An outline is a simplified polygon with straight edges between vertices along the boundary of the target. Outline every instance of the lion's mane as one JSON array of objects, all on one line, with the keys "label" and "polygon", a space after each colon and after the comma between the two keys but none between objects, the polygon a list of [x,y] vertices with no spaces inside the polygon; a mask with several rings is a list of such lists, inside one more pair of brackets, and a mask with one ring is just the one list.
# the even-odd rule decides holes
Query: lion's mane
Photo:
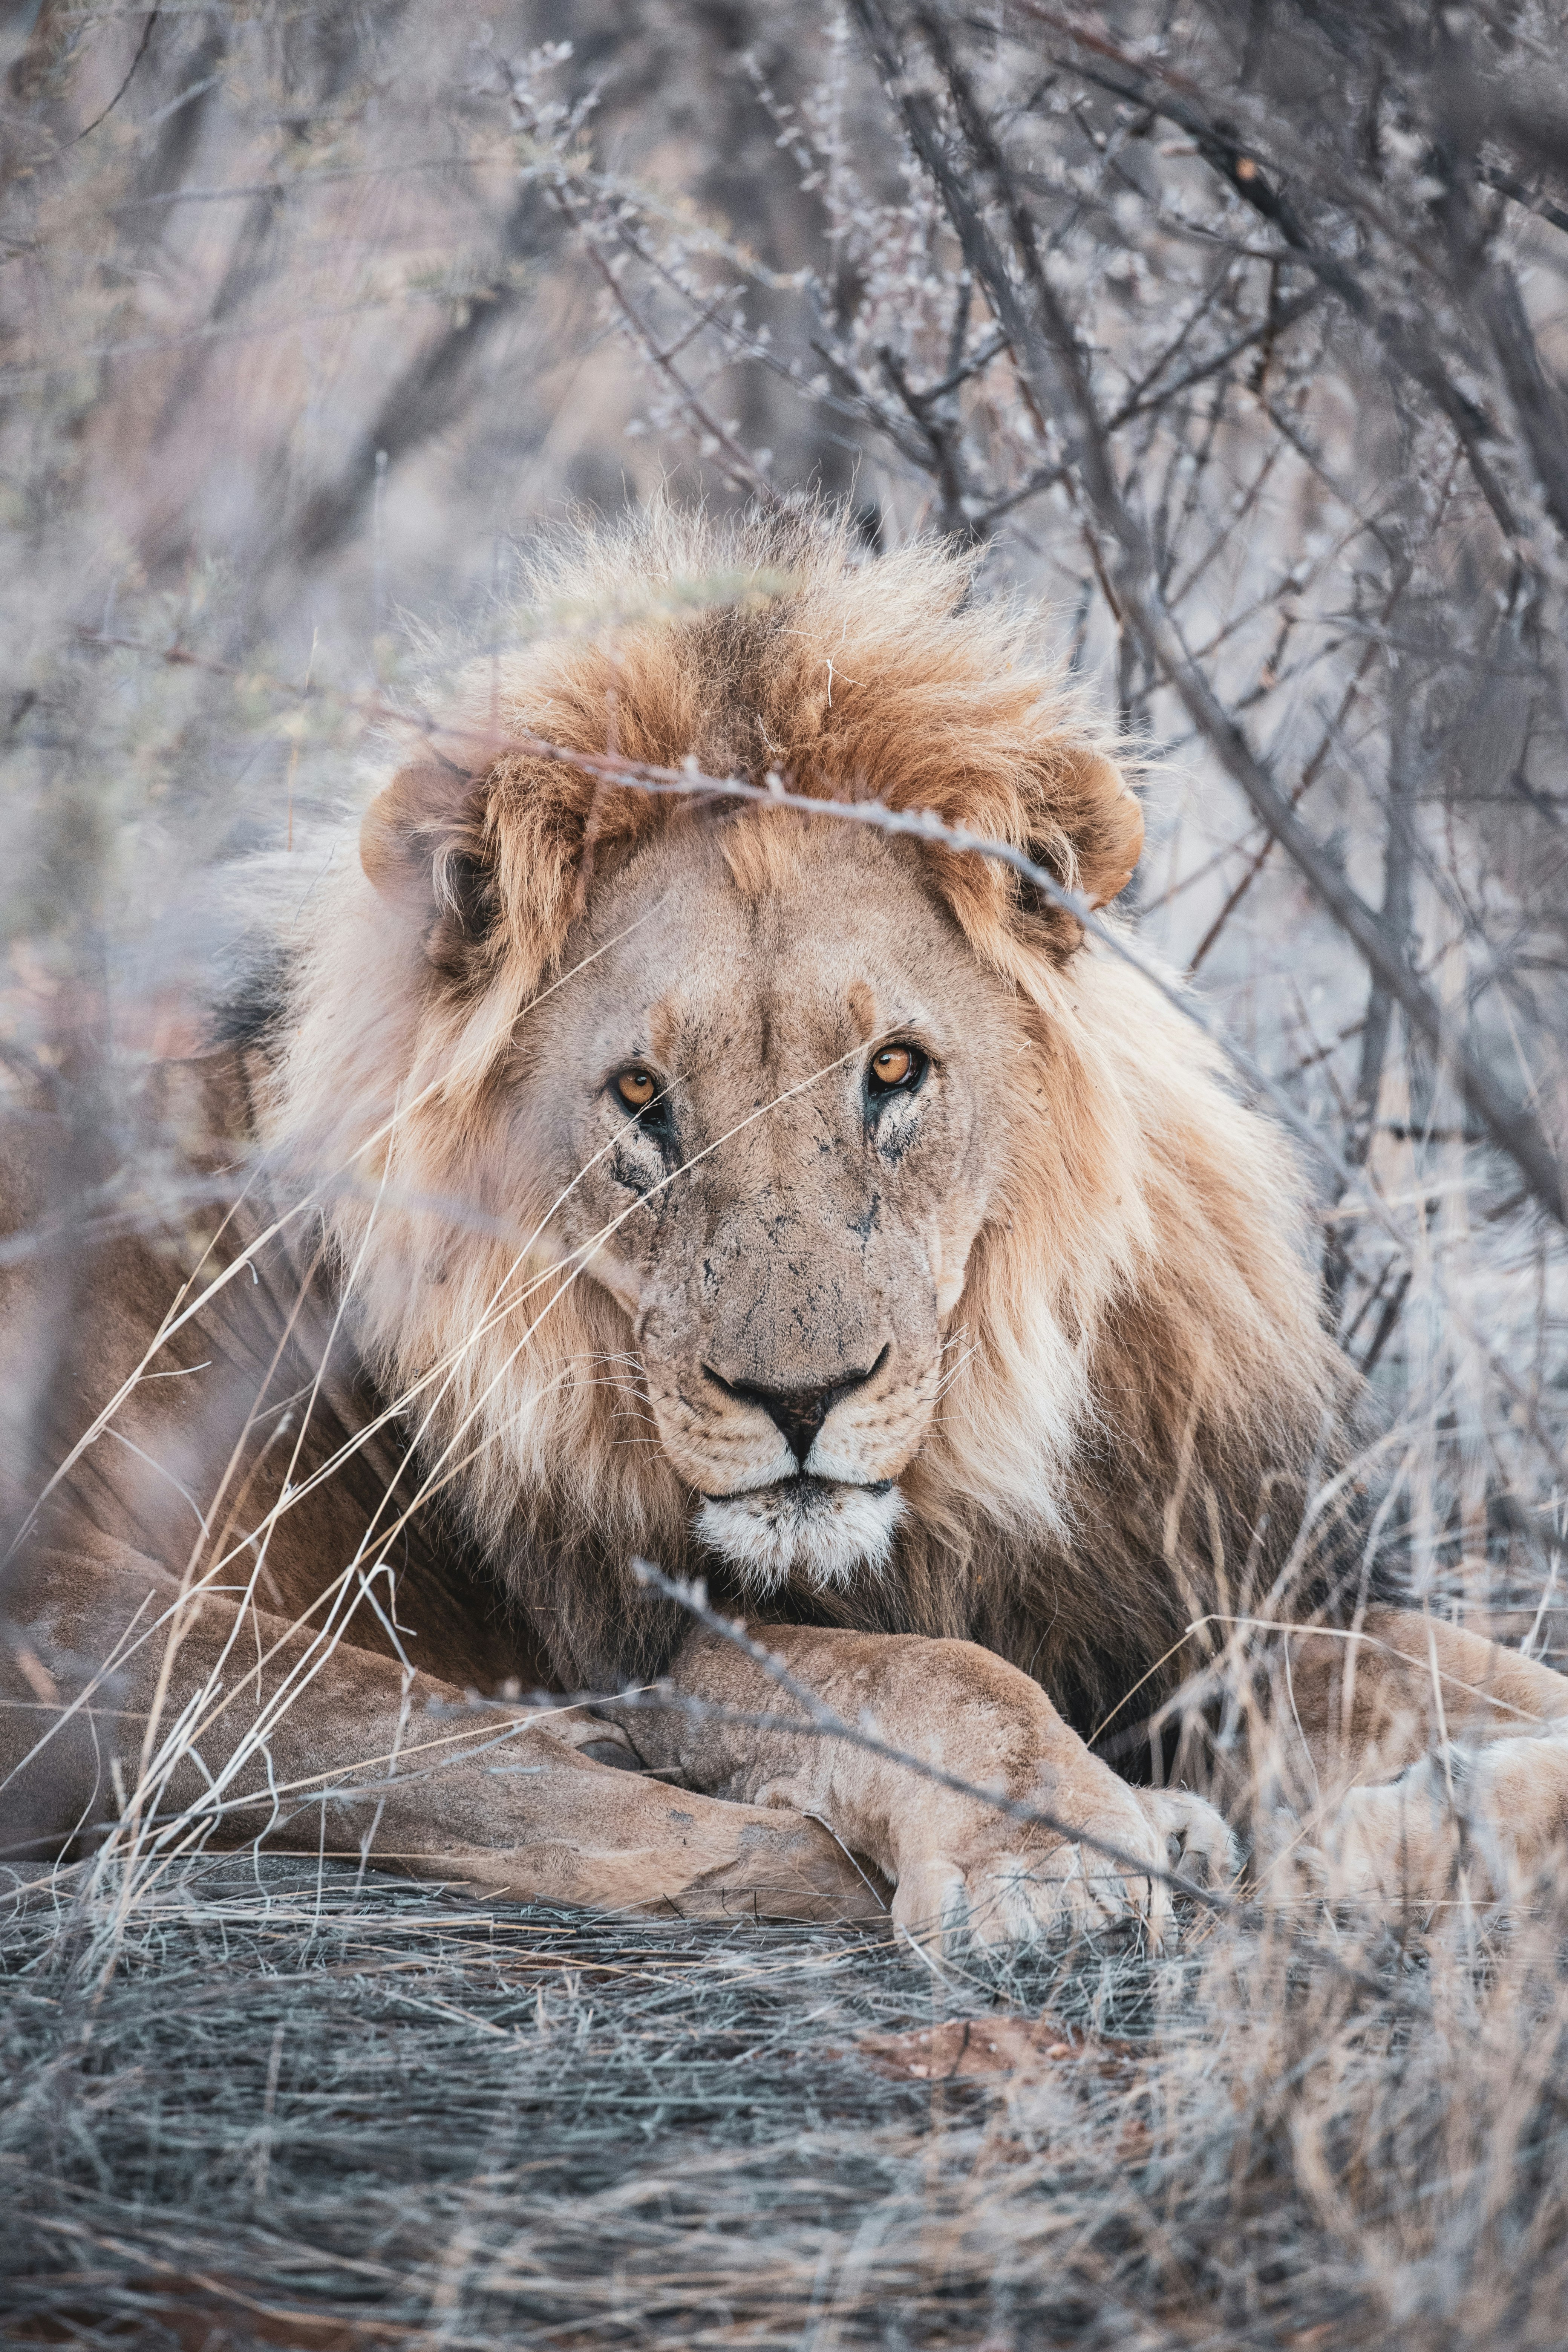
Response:
[{"label": "lion's mane", "polygon": [[[690,1532],[690,1501],[652,1444],[627,1318],[591,1278],[553,1254],[528,1121],[529,1006],[570,982],[565,944],[585,888],[653,829],[723,822],[741,857],[788,856],[787,818],[692,808],[519,753],[511,736],[762,782],[772,772],[813,796],[873,796],[1019,845],[1097,901],[1112,899],[1136,863],[1142,821],[1107,739],[1039,647],[1036,615],[972,593],[972,566],[929,544],[871,559],[824,520],[721,529],[662,509],[626,525],[571,532],[536,568],[510,653],[477,664],[434,738],[379,791],[364,820],[359,863],[341,853],[296,925],[264,1139],[321,1195],[367,1361],[416,1436],[425,1474],[474,1532],[563,1687],[606,1686],[658,1670],[681,1635],[679,1616],[632,1582],[634,1554],[725,1582]],[[942,1410],[903,1485],[909,1506],[890,1567],[850,1593],[786,1592],[784,1614],[981,1640],[1038,1676],[1086,1734],[1152,1668],[1152,1696],[1195,1658],[1182,1629],[1207,1614],[1283,1605],[1278,1580],[1300,1580],[1321,1542],[1301,1528],[1309,1486],[1333,1452],[1343,1383],[1304,1256],[1300,1181],[1277,1130],[1230,1093],[1204,1039],[1135,971],[992,861],[930,848],[931,871],[974,952],[1013,986],[1049,1076],[1007,1100],[1005,1203],[974,1244]]]}]

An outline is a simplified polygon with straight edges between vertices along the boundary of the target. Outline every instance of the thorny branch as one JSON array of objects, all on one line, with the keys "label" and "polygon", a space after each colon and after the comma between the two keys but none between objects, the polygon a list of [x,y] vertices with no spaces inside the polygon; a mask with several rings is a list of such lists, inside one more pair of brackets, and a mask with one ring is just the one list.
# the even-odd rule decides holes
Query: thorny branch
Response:
[{"label": "thorny branch", "polygon": [[[967,150],[968,172],[955,164],[928,93],[911,86],[910,67],[877,0],[853,0],[854,8],[920,158],[938,190],[970,266],[985,288],[1021,369],[1031,383],[1037,415],[1056,419],[1068,435],[1072,468],[1093,518],[1120,554],[1113,593],[1150,665],[1172,684],[1199,732],[1413,1025],[1451,1069],[1466,1101],[1516,1166],[1533,1197],[1561,1223],[1568,1224],[1568,1200],[1558,1159],[1529,1109],[1512,1101],[1460,1038],[1342,870],[1304,824],[1188,649],[1157,584],[1147,530],[1121,494],[1088,378],[1083,352],[1045,272],[1032,221],[936,10],[922,8],[918,16],[947,81]],[[1002,195],[1033,303],[1029,308],[971,192],[989,178]]]}]

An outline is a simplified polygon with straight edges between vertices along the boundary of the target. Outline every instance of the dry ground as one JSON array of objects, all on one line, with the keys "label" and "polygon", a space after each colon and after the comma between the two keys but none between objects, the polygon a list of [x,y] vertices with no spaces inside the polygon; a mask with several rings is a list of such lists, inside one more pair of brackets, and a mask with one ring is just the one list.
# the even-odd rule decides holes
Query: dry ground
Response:
[{"label": "dry ground", "polygon": [[1432,1941],[1389,1933],[1364,1947],[1319,1916],[1186,1930],[1181,1948],[1153,1962],[1131,1948],[1083,1948],[1008,1979],[929,1975],[874,1936],[648,1924],[489,1906],[285,1861],[206,1866],[145,1890],[118,1928],[72,1912],[69,1877],[12,1900],[5,1930],[5,2300],[10,2341],[141,2346],[784,2347],[1287,2346],[1560,2347],[1568,2302],[1568,2005],[1552,1922],[1489,1925],[1448,1914]]}]

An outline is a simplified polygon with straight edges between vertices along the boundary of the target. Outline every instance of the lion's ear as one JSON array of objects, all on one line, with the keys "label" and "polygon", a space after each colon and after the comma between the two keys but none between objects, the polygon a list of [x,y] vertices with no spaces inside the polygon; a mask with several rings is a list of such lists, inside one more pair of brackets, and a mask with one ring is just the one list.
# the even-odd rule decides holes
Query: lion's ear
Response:
[{"label": "lion's ear", "polygon": [[[1068,867],[1064,876],[1095,909],[1108,905],[1129,885],[1145,838],[1142,809],[1117,766],[1105,756],[1085,749],[1063,752],[1058,771],[1046,789],[1048,817],[1038,861],[1058,870]],[[1064,859],[1059,853],[1063,837],[1070,856]]]},{"label": "lion's ear", "polygon": [[419,920],[425,952],[436,968],[455,975],[465,968],[493,929],[500,910],[489,814],[489,780],[433,756],[401,769],[371,803],[362,822],[359,856],[366,876],[382,897]]}]

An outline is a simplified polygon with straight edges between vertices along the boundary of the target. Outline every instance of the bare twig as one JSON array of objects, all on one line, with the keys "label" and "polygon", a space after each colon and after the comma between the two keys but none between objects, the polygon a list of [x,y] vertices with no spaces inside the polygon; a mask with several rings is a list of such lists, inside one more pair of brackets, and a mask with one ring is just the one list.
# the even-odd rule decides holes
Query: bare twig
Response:
[{"label": "bare twig", "polygon": [[[1298,818],[1272,775],[1187,649],[1179,626],[1159,593],[1146,532],[1122,497],[1076,338],[1043,271],[1021,201],[1013,194],[1008,205],[1035,302],[1029,310],[966,182],[954,166],[928,92],[913,84],[879,0],[854,0],[855,11],[912,142],[944,204],[970,266],[981,280],[1032,389],[1037,414],[1055,417],[1067,435],[1088,507],[1121,558],[1113,586],[1118,606],[1153,666],[1170,681],[1203,738],[1411,1024],[1451,1070],[1465,1099],[1539,1202],[1561,1225],[1568,1223],[1562,1169],[1532,1114],[1509,1097],[1488,1069],[1454,1033],[1434,997],[1390,943],[1379,920],[1340,866]],[[1005,161],[981,122],[979,108],[943,27],[928,9],[924,14],[981,171],[1006,181]]]}]

